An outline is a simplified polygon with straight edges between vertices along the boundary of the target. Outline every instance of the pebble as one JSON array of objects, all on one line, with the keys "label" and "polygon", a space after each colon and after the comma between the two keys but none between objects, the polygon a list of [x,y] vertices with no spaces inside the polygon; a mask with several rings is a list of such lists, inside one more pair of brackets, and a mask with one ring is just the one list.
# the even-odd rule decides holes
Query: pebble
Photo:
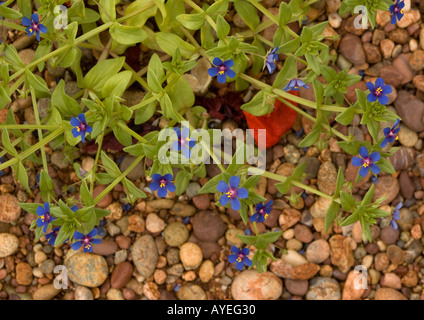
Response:
[{"label": "pebble", "polygon": [[65,155],[62,151],[55,151],[51,154],[50,159],[51,163],[60,169],[65,169],[68,167],[69,163]]},{"label": "pebble", "polygon": [[18,284],[25,286],[27,286],[31,284],[33,279],[32,269],[30,265],[29,264],[24,262],[21,262],[16,265],[16,280]]},{"label": "pebble", "polygon": [[4,194],[0,195],[0,222],[10,223],[16,221],[19,217],[21,213],[21,208],[18,204],[18,199],[14,196],[10,194],[6,193],[8,194]]},{"label": "pebble", "polygon": [[129,249],[131,244],[131,238],[128,237],[123,235],[118,235],[115,239],[116,242],[119,247],[119,248],[124,249]]},{"label": "pebble", "polygon": [[382,229],[381,232],[380,237],[383,242],[388,245],[396,243],[397,239],[398,240],[400,232],[399,230],[395,230],[389,226],[387,227]]},{"label": "pebble", "polygon": [[307,280],[299,280],[285,279],[284,284],[286,289],[292,294],[298,296],[302,296],[306,294],[308,289],[308,287],[309,285]]},{"label": "pebble", "polygon": [[345,57],[351,62],[356,65],[363,65],[365,62],[365,53],[363,48],[361,39],[357,36],[349,33],[342,38],[340,45],[340,51],[343,55]]},{"label": "pebble", "polygon": [[164,232],[164,237],[166,244],[176,247],[181,245],[186,242],[189,236],[189,232],[187,228],[183,223],[179,222],[172,222],[165,227]]},{"label": "pebble", "polygon": [[279,225],[282,229],[284,231],[292,227],[293,226],[300,220],[301,214],[298,210],[290,208],[284,208],[282,212],[279,217]]},{"label": "pebble", "polygon": [[205,283],[209,282],[212,278],[215,270],[213,262],[210,260],[205,260],[201,265],[199,271],[199,277],[201,281],[201,282]]},{"label": "pebble", "polygon": [[155,241],[151,235],[142,235],[134,244],[132,248],[132,256],[135,267],[142,277],[147,278],[153,274],[158,260],[158,252]]},{"label": "pebble", "polygon": [[121,291],[117,289],[113,288],[109,289],[106,295],[108,300],[125,300]]},{"label": "pebble", "polygon": [[335,235],[330,238],[329,242],[331,253],[331,263],[339,268],[340,271],[344,273],[348,271],[352,267],[354,260],[353,254],[350,242],[350,239],[345,237],[341,235]]},{"label": "pebble", "polygon": [[308,247],[306,251],[306,259],[310,262],[314,263],[319,264],[323,262],[329,258],[330,254],[330,247],[327,241],[323,239],[320,239],[313,241]]},{"label": "pebble", "polygon": [[192,88],[194,94],[202,96],[206,93],[212,81],[212,77],[210,77],[207,71],[212,66],[208,59],[204,58],[198,59],[197,65],[193,68],[189,74],[188,73],[184,74],[184,77]]},{"label": "pebble", "polygon": [[151,232],[153,233],[157,233],[163,231],[165,227],[165,222],[157,215],[153,213],[151,213],[147,216],[146,221],[146,229]]},{"label": "pebble", "polygon": [[[113,199],[111,193],[109,193],[98,202],[97,206],[101,208],[105,208],[110,205]],[[102,192],[106,189],[106,186],[104,185],[98,185],[100,186],[96,186],[93,190],[93,198],[95,198]]]},{"label": "pebble", "polygon": [[176,202],[173,206],[171,210],[171,213],[177,216],[184,217],[189,217],[193,216],[196,212],[197,211],[195,207],[189,204],[178,202]]},{"label": "pebble", "polygon": [[400,189],[399,182],[397,179],[391,176],[382,176],[384,177],[379,177],[379,182],[375,185],[375,189],[373,197],[373,201],[375,201],[382,196],[386,196],[386,199],[381,203],[382,205],[391,203],[395,198],[398,194]]},{"label": "pebble", "polygon": [[315,202],[310,209],[310,214],[315,218],[325,218],[327,212],[331,204],[332,200],[323,197],[319,197]]},{"label": "pebble", "polygon": [[130,280],[133,272],[133,267],[131,263],[126,261],[124,261],[116,266],[112,272],[110,280],[111,286],[113,288],[120,289],[124,287]]},{"label": "pebble", "polygon": [[205,241],[209,241],[213,242],[216,241],[224,235],[226,229],[226,225],[217,212],[211,211],[202,211],[193,216],[191,221],[193,228],[194,235],[200,240]]},{"label": "pebble", "polygon": [[210,198],[209,194],[202,194],[193,197],[192,200],[196,208],[200,210],[205,210],[209,208],[210,202]]},{"label": "pebble", "polygon": [[186,193],[187,197],[190,199],[191,199],[195,196],[197,196],[199,191],[201,188],[200,184],[196,182],[192,182],[187,186]]},{"label": "pebble", "polygon": [[304,173],[305,173],[307,178],[309,179],[313,179],[317,177],[320,169],[321,164],[318,158],[309,156],[302,156],[299,161],[299,165],[300,165],[306,161],[306,165]]},{"label": "pebble", "polygon": [[177,292],[176,295],[179,300],[207,300],[207,298],[206,294],[202,288],[198,285],[192,284],[182,286]]},{"label": "pebble", "polygon": [[417,133],[409,129],[405,126],[401,126],[398,134],[399,142],[403,145],[407,147],[413,147],[416,143],[418,139],[418,137]]},{"label": "pebble", "polygon": [[185,269],[187,270],[191,270],[195,269],[201,265],[203,259],[202,252],[201,248],[196,244],[191,242],[187,242],[182,245],[180,249],[180,259],[183,264]]},{"label": "pebble", "polygon": [[108,239],[104,239],[98,244],[93,246],[93,251],[96,255],[97,254],[104,256],[112,255],[113,254],[117,251],[118,247],[115,241]]},{"label": "pebble", "polygon": [[411,95],[407,91],[401,90],[398,93],[398,97],[394,104],[399,116],[402,118],[402,122],[411,130],[418,132],[424,131],[424,122],[423,118],[424,114],[424,102]]},{"label": "pebble", "polygon": [[314,236],[311,231],[309,227],[306,226],[301,224],[297,224],[294,229],[295,233],[295,238],[300,241],[304,243],[308,243],[312,241],[314,238]]},{"label": "pebble", "polygon": [[174,205],[174,201],[170,199],[157,199],[155,200],[147,201],[147,205],[153,209],[157,210],[166,209],[172,209],[170,208]]},{"label": "pebble", "polygon": [[50,300],[54,298],[61,290],[60,289],[56,289],[53,284],[48,284],[43,286],[42,286],[36,290],[33,294],[33,300]]},{"label": "pebble", "polygon": [[150,300],[158,300],[160,297],[160,293],[156,284],[152,282],[147,282],[143,287],[143,293],[146,298]]},{"label": "pebble", "polygon": [[402,285],[401,279],[395,273],[389,272],[388,272],[382,277],[380,282],[382,287],[387,287],[395,289],[401,289]]},{"label": "pebble", "polygon": [[310,283],[309,289],[306,295],[306,300],[340,300],[341,298],[340,288],[338,283],[335,279],[322,277],[318,277],[311,280]]},{"label": "pebble", "polygon": [[47,258],[47,256],[44,252],[40,251],[36,251],[35,254],[34,259],[35,263],[39,265],[43,263]]},{"label": "pebble", "polygon": [[141,215],[137,214],[134,214],[130,216],[128,220],[128,225],[127,230],[136,232],[137,233],[142,233],[145,229],[145,222]]},{"label": "pebble", "polygon": [[118,220],[122,218],[123,211],[122,206],[121,204],[117,202],[112,202],[108,207],[107,205],[106,210],[110,211],[110,214],[105,218],[108,219],[110,221],[114,221]]},{"label": "pebble", "polygon": [[82,286],[77,286],[75,290],[75,300],[94,300],[93,294],[91,290],[86,287]]},{"label": "pebble", "polygon": [[282,254],[281,260],[282,260],[287,263],[294,267],[296,267],[300,265],[308,263],[308,262],[305,257],[304,257],[297,252],[293,250],[287,250],[287,254],[286,252],[283,256]]},{"label": "pebble", "polygon": [[77,253],[68,258],[65,262],[66,268],[67,266],[69,279],[76,284],[92,288],[100,286],[104,283],[108,276],[108,269],[106,260],[102,256],[94,254],[84,253]]},{"label": "pebble", "polygon": [[[414,183],[406,171],[402,171],[399,176],[400,194],[406,199],[412,199],[414,195],[416,188]],[[406,230],[405,226],[402,230]],[[412,224],[412,221],[409,221],[410,224]],[[409,226],[408,230],[409,230],[411,226]],[[411,218],[414,218],[411,216],[410,214]]]},{"label": "pebble", "polygon": [[255,270],[245,270],[235,277],[231,286],[231,292],[233,300],[275,300],[279,298],[283,291],[283,285],[281,280],[271,272],[267,272],[259,273]]},{"label": "pebble", "polygon": [[[360,300],[360,299],[363,294],[365,290],[364,285],[366,284],[361,282],[364,281],[368,281],[363,277],[356,280],[359,275],[357,272],[351,271],[348,275],[346,279],[342,294],[342,300]],[[358,284],[362,286],[358,288],[354,286]]]},{"label": "pebble", "polygon": [[238,247],[243,245],[243,242],[236,236],[239,235],[244,235],[244,231],[240,229],[234,228],[230,229],[228,229],[225,234],[225,237],[228,242],[228,244],[232,246],[233,245]]},{"label": "pebble", "polygon": [[15,235],[6,233],[0,233],[0,258],[8,257],[16,252],[19,246],[19,241],[17,237]]},{"label": "pebble", "polygon": [[320,167],[318,174],[318,180],[317,184],[319,190],[329,195],[333,195],[335,191],[337,179],[337,171],[335,167],[332,162],[327,161],[323,163]]},{"label": "pebble", "polygon": [[373,299],[378,300],[407,300],[407,299],[403,294],[396,290],[391,288],[380,288],[376,291],[375,298]]}]

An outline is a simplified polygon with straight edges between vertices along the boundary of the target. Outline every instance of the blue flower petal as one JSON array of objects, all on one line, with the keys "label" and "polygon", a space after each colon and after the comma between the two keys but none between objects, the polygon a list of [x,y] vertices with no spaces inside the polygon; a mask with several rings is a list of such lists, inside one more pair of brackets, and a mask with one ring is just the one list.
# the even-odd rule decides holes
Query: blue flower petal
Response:
[{"label": "blue flower petal", "polygon": [[370,158],[371,161],[376,162],[380,160],[381,158],[381,157],[380,153],[376,152],[372,152],[374,153],[371,153]]},{"label": "blue flower petal", "polygon": [[229,191],[229,187],[227,183],[225,181],[221,180],[218,184],[217,186],[217,190],[220,192],[221,192],[225,193]]},{"label": "blue flower petal", "polygon": [[356,167],[362,166],[363,162],[363,159],[358,157],[353,157],[351,163],[353,164],[351,165],[358,166]]},{"label": "blue flower petal", "polygon": [[369,154],[367,148],[365,146],[361,146],[359,150],[359,153],[362,158],[364,158],[368,157]]},{"label": "blue flower petal", "polygon": [[167,188],[169,192],[175,192],[176,188],[176,187],[172,182],[168,181],[166,184],[166,188]]},{"label": "blue flower petal", "polygon": [[370,170],[375,174],[376,174],[380,173],[381,169],[374,163],[373,162],[370,166]]},{"label": "blue flower petal", "polygon": [[380,147],[383,148],[387,146],[385,145],[387,145],[389,141],[388,142],[388,138],[383,138],[385,139],[381,142]]},{"label": "blue flower petal", "polygon": [[247,267],[250,267],[252,264],[252,262],[249,258],[245,257],[244,262]]},{"label": "blue flower petal", "polygon": [[32,21],[36,23],[37,25],[39,22],[39,17],[37,13],[33,13],[31,16]]},{"label": "blue flower petal", "polygon": [[228,261],[231,263],[235,263],[238,257],[238,256],[237,254],[233,254],[228,256]]},{"label": "blue flower petal", "polygon": [[375,83],[375,87],[378,88],[382,88],[384,85],[384,80],[380,77],[376,79]]},{"label": "blue flower petal", "polygon": [[387,104],[389,100],[388,96],[384,95],[381,95],[378,99],[379,103],[383,105],[386,105]]},{"label": "blue flower petal", "polygon": [[23,17],[22,20],[22,25],[28,27],[32,25],[32,21],[26,17]]},{"label": "blue flower petal", "polygon": [[238,189],[237,190],[237,196],[242,199],[243,199],[247,198],[249,194],[247,189],[245,188],[240,188]]},{"label": "blue flower petal", "polygon": [[231,59],[228,60],[224,62],[223,63],[227,69],[233,67],[234,63],[235,62]]},{"label": "blue flower petal", "polygon": [[373,93],[371,93],[367,95],[367,100],[370,102],[374,102],[378,99],[377,98]]},{"label": "blue flower petal", "polygon": [[239,199],[237,198],[231,198],[231,206],[233,210],[237,211],[241,209],[241,204]]},{"label": "blue flower petal", "polygon": [[91,243],[97,245],[95,244],[100,244],[102,240],[100,239],[93,239],[92,238]]},{"label": "blue flower petal", "polygon": [[165,180],[170,181],[173,179],[173,175],[169,173],[167,175],[166,173],[163,177]]},{"label": "blue flower petal", "polygon": [[240,178],[237,176],[232,176],[229,180],[229,186],[234,189],[238,188],[238,187],[240,183]]},{"label": "blue flower petal", "polygon": [[359,175],[363,177],[364,177],[368,174],[369,170],[368,167],[364,167],[362,166],[359,171]]},{"label": "blue flower petal", "polygon": [[161,197],[166,197],[167,193],[167,188],[165,187],[160,187],[157,192],[158,196]]},{"label": "blue flower petal", "polygon": [[248,248],[243,248],[241,251],[241,253],[245,255],[245,256],[249,255],[250,251]]},{"label": "blue flower petal", "polygon": [[213,60],[213,63],[215,66],[219,66],[223,64],[222,60],[219,58],[215,57]]},{"label": "blue flower petal", "polygon": [[78,115],[78,119],[81,121],[79,122],[86,123],[86,120],[85,115],[86,114],[82,113]]},{"label": "blue flower petal", "polygon": [[80,249],[83,244],[83,242],[82,241],[78,241],[76,242],[72,244],[71,243],[71,248],[76,251],[78,251]]},{"label": "blue flower petal", "polygon": [[226,197],[228,196],[224,194],[225,195],[222,195],[219,199],[220,204],[223,206],[224,206],[228,203],[230,198]]},{"label": "blue flower petal", "polygon": [[72,117],[70,122],[72,126],[79,126],[81,123],[77,118],[73,117]]},{"label": "blue flower petal", "polygon": [[217,67],[213,67],[208,69],[208,73],[211,77],[215,77],[218,73],[219,72],[219,68]]},{"label": "blue flower petal", "polygon": [[159,174],[156,173],[151,176],[152,180],[157,181],[161,179],[163,177]]},{"label": "blue flower petal", "polygon": [[254,214],[248,219],[252,222],[256,221],[257,217],[258,219],[259,214],[257,213]]},{"label": "blue flower petal", "polygon": [[225,73],[223,74],[218,74],[217,79],[218,82],[221,83],[225,83],[226,81],[226,77]]},{"label": "blue flower petal", "polygon": [[88,237],[93,238],[97,235],[97,228],[94,228],[94,229],[90,231],[87,235]]},{"label": "blue flower petal", "polygon": [[244,266],[244,262],[242,261],[238,262],[236,264],[236,269],[241,270],[242,270]]},{"label": "blue flower petal", "polygon": [[85,236],[85,235],[77,231],[75,231],[73,237],[75,239],[79,240],[84,238]]},{"label": "blue flower petal", "polygon": [[372,82],[368,82],[367,81],[366,86],[371,93],[374,92],[375,88],[374,84]]},{"label": "blue flower petal", "polygon": [[227,69],[225,73],[227,77],[232,78],[233,78],[237,75],[236,74],[232,69]]},{"label": "blue flower petal", "polygon": [[38,208],[37,206],[36,212],[38,216],[44,215],[46,214],[46,210],[41,206],[39,206]]},{"label": "blue flower petal", "polygon": [[42,24],[39,24],[39,29],[41,33],[47,33],[47,27]]},{"label": "blue flower petal", "polygon": [[241,252],[241,250],[235,246],[233,245],[231,248],[231,252],[236,253],[237,254]]},{"label": "blue flower petal", "polygon": [[402,201],[401,203],[400,201],[395,208],[395,210],[399,210],[403,205]]}]

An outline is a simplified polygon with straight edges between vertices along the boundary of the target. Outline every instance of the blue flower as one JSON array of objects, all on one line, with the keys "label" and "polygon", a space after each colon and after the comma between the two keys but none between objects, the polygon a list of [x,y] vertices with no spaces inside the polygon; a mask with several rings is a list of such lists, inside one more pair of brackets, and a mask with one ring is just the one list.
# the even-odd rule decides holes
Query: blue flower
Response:
[{"label": "blue flower", "polygon": [[243,199],[248,198],[248,193],[247,189],[243,188],[238,188],[241,179],[237,176],[232,176],[229,180],[229,185],[224,181],[220,181],[217,186],[217,190],[224,193],[219,200],[222,206],[225,206],[231,199],[231,208],[236,211],[241,209],[241,204],[238,198]]},{"label": "blue flower", "polygon": [[234,246],[232,246],[231,251],[233,254],[228,256],[228,261],[231,263],[236,263],[236,267],[238,270],[242,270],[244,266],[245,265],[249,267],[252,265],[252,261],[247,257],[249,254],[249,249],[245,248],[241,250]]},{"label": "blue flower", "polygon": [[366,85],[370,92],[367,97],[368,102],[374,102],[378,100],[380,104],[385,105],[388,103],[389,99],[387,95],[391,93],[393,91],[392,90],[390,85],[386,85],[384,84],[384,80],[381,78],[377,78],[377,79],[373,85],[371,82],[367,82]]},{"label": "blue flower", "polygon": [[31,15],[31,20],[26,17],[23,17],[22,21],[22,25],[27,27],[26,30],[29,36],[32,36],[35,32],[37,40],[40,41],[40,32],[42,33],[46,33],[48,29],[44,25],[39,23],[39,17],[37,13],[35,13]]},{"label": "blue flower", "polygon": [[395,220],[399,220],[400,218],[400,209],[403,205],[402,202],[399,202],[399,203],[394,209],[391,216],[392,220],[391,218],[390,226],[395,230],[398,230],[398,225]]},{"label": "blue flower", "polygon": [[173,142],[172,146],[173,150],[178,151],[182,150],[183,155],[187,158],[190,158],[191,154],[191,152],[190,148],[193,148],[195,145],[195,139],[193,138],[189,138],[190,133],[189,129],[185,126],[181,131],[179,127],[175,127],[173,128],[177,135],[178,140]]},{"label": "blue flower", "polygon": [[368,173],[370,169],[374,174],[378,174],[381,170],[380,169],[374,162],[376,162],[380,160],[381,156],[378,152],[374,152],[369,155],[367,150],[366,147],[362,146],[359,151],[359,153],[362,158],[357,157],[353,157],[352,160],[352,164],[355,166],[361,166],[359,173],[362,177],[365,177]]},{"label": "blue flower", "polygon": [[167,174],[163,176],[159,174],[153,174],[152,177],[153,181],[149,186],[152,191],[154,191],[158,190],[157,194],[158,194],[159,197],[165,197],[167,194],[168,190],[173,193],[176,189],[175,185],[170,181],[174,178],[171,174]]},{"label": "blue flower", "polygon": [[55,219],[50,213],[50,209],[49,204],[47,201],[45,204],[44,202],[44,207],[40,205],[36,210],[36,212],[39,217],[36,222],[38,227],[43,227],[43,232],[46,233],[48,225]]},{"label": "blue flower", "polygon": [[268,217],[270,213],[272,204],[273,204],[273,201],[272,200],[267,203],[268,204],[263,205],[262,203],[257,204],[256,208],[256,212],[250,217],[250,221],[253,222],[255,221],[260,222],[264,222]]},{"label": "blue flower", "polygon": [[56,239],[60,229],[60,227],[57,227],[53,229],[51,233],[46,234],[46,236],[45,236],[48,241],[48,243],[52,246],[54,246]]},{"label": "blue flower", "polygon": [[97,235],[97,229],[95,228],[86,235],[83,234],[77,231],[74,232],[73,238],[77,240],[81,240],[76,242],[71,245],[72,249],[76,251],[80,249],[82,245],[83,246],[84,252],[93,252],[93,245],[95,245],[101,243],[101,239],[97,239],[93,238]]},{"label": "blue flower", "polygon": [[106,232],[105,228],[103,227],[107,224],[106,220],[101,220],[98,226],[94,227],[97,229],[97,236],[101,237],[101,238],[105,236]]},{"label": "blue flower", "polygon": [[380,147],[384,148],[388,143],[391,143],[398,139],[397,133],[399,132],[400,128],[395,128],[399,125],[400,121],[399,119],[396,119],[394,126],[391,128],[387,127],[383,130],[385,137],[381,144],[380,143]]},{"label": "blue flower", "polygon": [[276,67],[276,62],[279,62],[277,50],[278,52],[279,47],[276,47],[268,53],[265,60],[265,64],[270,74],[272,74],[274,71]]},{"label": "blue flower", "polygon": [[404,15],[404,11],[403,9],[405,5],[403,1],[404,0],[396,0],[396,3],[390,6],[389,10],[392,15],[391,22],[391,24],[396,24],[396,20],[398,20],[400,21]]},{"label": "blue flower", "polygon": [[211,77],[217,76],[217,81],[220,83],[225,83],[226,81],[226,77],[233,78],[237,75],[236,74],[233,70],[230,69],[234,64],[233,60],[228,60],[223,62],[222,60],[218,58],[214,58],[213,61],[214,67],[208,69],[208,72]]},{"label": "blue flower", "polygon": [[81,140],[84,144],[85,140],[86,133],[91,133],[92,131],[92,127],[88,126],[86,120],[85,115],[82,113],[78,115],[78,118],[72,117],[70,122],[72,126],[76,127],[72,129],[72,133],[75,138],[79,136],[81,136]]},{"label": "blue flower", "polygon": [[309,89],[309,86],[305,84],[302,80],[295,78],[297,79],[294,79],[290,80],[288,84],[284,87],[284,91],[286,91],[286,92],[291,90],[298,91],[300,87],[304,87],[305,89]]}]

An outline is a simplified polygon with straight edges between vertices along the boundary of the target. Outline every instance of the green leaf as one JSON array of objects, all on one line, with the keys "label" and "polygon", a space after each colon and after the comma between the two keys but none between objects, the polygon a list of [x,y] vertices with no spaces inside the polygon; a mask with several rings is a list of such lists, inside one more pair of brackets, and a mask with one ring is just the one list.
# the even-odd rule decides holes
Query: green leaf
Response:
[{"label": "green leaf", "polygon": [[275,186],[280,193],[284,195],[285,194],[288,192],[291,186],[291,179],[289,178],[288,177],[285,181],[277,184],[275,184]]},{"label": "green leaf", "polygon": [[118,42],[125,45],[133,45],[139,43],[143,41],[147,38],[147,33],[142,29],[138,27],[134,26],[125,26],[120,24],[116,22],[109,30],[110,33],[113,39]]},{"label": "green leaf", "polygon": [[80,189],[80,193],[81,199],[84,205],[89,206],[90,206],[94,205],[94,201],[88,188],[87,184],[85,180],[83,180]]},{"label": "green leaf", "polygon": [[396,172],[396,171],[393,166],[391,162],[387,159],[382,157],[377,163],[377,164],[383,172],[385,172],[389,174],[395,174]]},{"label": "green leaf", "polygon": [[321,133],[321,131],[319,127],[318,128],[314,128],[299,144],[298,147],[300,148],[309,147],[313,145],[319,140]]},{"label": "green leaf", "polygon": [[281,2],[279,9],[279,27],[281,28],[288,24],[292,17],[292,11],[288,4],[284,2]]},{"label": "green leaf", "polygon": [[344,210],[347,211],[351,211],[354,207],[355,209],[356,203],[354,197],[350,194],[344,191],[343,190],[340,194],[340,198],[341,204]]},{"label": "green leaf", "polygon": [[278,74],[272,86],[275,88],[277,88],[281,86],[287,82],[287,81],[292,79],[297,78],[297,65],[294,56],[289,56],[285,61],[283,67]]},{"label": "green leaf", "polygon": [[273,243],[279,239],[282,234],[282,231],[275,231],[273,232],[268,232],[260,235],[261,238],[268,243]]},{"label": "green leaf", "polygon": [[340,166],[338,172],[336,186],[335,192],[333,197],[336,198],[338,197],[341,189],[344,183],[344,177],[343,170],[342,166]]},{"label": "green leaf", "polygon": [[373,195],[374,195],[375,184],[372,184],[370,188],[365,195],[362,201],[361,202],[362,205],[366,205],[370,203],[371,203]]},{"label": "green leaf", "polygon": [[40,195],[43,200],[43,201],[48,202],[49,200],[49,195],[53,192],[54,188],[54,184],[52,180],[48,174],[43,168],[40,173],[40,181],[39,185],[41,190]]},{"label": "green leaf", "polygon": [[334,220],[339,212],[340,206],[339,204],[333,201],[327,211],[325,218],[325,232],[328,232],[329,229]]},{"label": "green leaf", "polygon": [[1,134],[3,148],[11,155],[14,157],[18,157],[18,154],[14,147],[12,146],[9,135],[7,129],[2,128],[2,136]]},{"label": "green leaf", "polygon": [[253,5],[246,1],[240,0],[234,0],[233,4],[237,12],[244,21],[249,27],[250,29],[255,30],[258,25],[259,25],[260,21],[259,16],[257,15],[255,7]]},{"label": "green leaf", "polygon": [[371,118],[367,124],[367,128],[370,134],[374,140],[375,141],[377,141],[378,140],[378,136],[380,128],[380,123],[372,119]]},{"label": "green leaf", "polygon": [[230,25],[225,20],[222,16],[218,16],[217,21],[217,35],[219,39],[225,39],[228,35],[230,31]]},{"label": "green leaf", "polygon": [[320,62],[317,56],[313,56],[312,54],[307,53],[306,52],[305,57],[308,63],[308,65],[316,74],[320,74]]},{"label": "green leaf", "polygon": [[356,211],[353,213],[348,217],[341,223],[341,226],[347,226],[352,224],[359,220],[360,217],[359,212],[360,211]]},{"label": "green leaf", "polygon": [[182,169],[178,171],[175,178],[176,194],[178,196],[184,193],[187,187],[191,180],[193,175],[185,170]]},{"label": "green leaf", "polygon": [[36,97],[41,98],[50,97],[50,92],[44,79],[39,76],[32,73],[28,68],[25,72],[26,79],[31,87],[33,87],[36,92]]},{"label": "green leaf", "polygon": [[65,82],[62,80],[60,80],[53,93],[52,92],[51,104],[56,110],[60,112],[61,116],[65,117],[68,116],[75,116],[81,113],[81,108],[77,101],[71,97],[66,94],[64,88]]},{"label": "green leaf", "polygon": [[125,91],[129,85],[130,82],[132,77],[132,72],[130,71],[123,71],[113,76],[109,79],[106,82],[104,86],[102,91],[102,95],[103,97],[114,96],[122,96]]},{"label": "green leaf", "polygon": [[253,188],[254,187],[258,184],[261,177],[260,175],[253,175],[246,180],[242,186],[243,187],[247,189]]},{"label": "green leaf", "polygon": [[192,14],[183,14],[179,15],[176,17],[177,21],[181,23],[185,28],[192,30],[197,30],[201,28],[204,24],[205,22],[206,12],[200,12],[202,13]]},{"label": "green leaf", "polygon": [[212,193],[216,193],[217,191],[217,186],[219,182],[219,181],[223,180],[222,174],[218,174],[218,175],[209,180],[199,191],[198,193],[201,194]]},{"label": "green leaf", "polygon": [[101,150],[101,156],[102,164],[105,168],[108,173],[115,178],[119,177],[121,174],[121,173],[118,167],[115,163],[115,162],[110,159],[103,150],[102,152]]},{"label": "green leaf", "polygon": [[236,235],[241,241],[247,245],[252,245],[256,243],[258,236],[248,236],[240,234],[236,234]]},{"label": "green leaf", "polygon": [[135,14],[133,13],[138,12],[137,14],[126,20],[128,25],[137,27],[141,28],[145,23],[148,19],[156,14],[158,8],[153,0],[137,0],[129,4],[125,12],[125,16],[129,16]]},{"label": "green leaf", "polygon": [[255,116],[261,116],[270,113],[273,106],[273,105],[268,103],[268,97],[264,90],[260,90],[248,103],[242,104],[241,109]]},{"label": "green leaf", "polygon": [[[172,103],[173,109],[177,112],[184,109],[188,109],[192,107],[195,101],[195,97],[193,91],[191,87],[185,78],[174,73],[172,73],[167,80],[168,85],[167,88],[167,93]],[[171,82],[174,85],[170,86]],[[174,79],[178,78],[178,80]]]},{"label": "green leaf", "polygon": [[0,17],[7,18],[13,20],[17,20],[22,18],[22,14],[18,11],[12,9],[6,6],[0,5]]},{"label": "green leaf", "polygon": [[105,84],[109,79],[120,71],[123,66],[125,62],[125,57],[121,57],[119,58],[104,60],[98,63],[92,68],[90,70],[85,76],[82,83],[83,88],[91,89],[97,93],[101,93]]},{"label": "green leaf", "polygon": [[346,126],[350,125],[352,122],[354,118],[356,107],[355,109],[355,105],[352,106],[348,108],[337,116],[335,119],[337,122]]},{"label": "green leaf", "polygon": [[[142,107],[137,109],[135,116],[134,122],[136,125],[144,123],[151,119],[151,118],[154,114],[156,110],[157,105],[157,101],[156,100]],[[144,101],[152,97],[152,95],[149,91],[144,97],[142,102],[139,104],[143,104],[143,100]]]},{"label": "green leaf", "polygon": [[37,215],[36,211],[38,207],[42,205],[43,204],[37,203],[18,203],[21,208],[25,211],[31,214]]},{"label": "green leaf", "polygon": [[175,34],[166,32],[159,32],[155,34],[155,38],[157,43],[161,50],[170,55],[173,56],[176,48],[180,48],[181,56],[185,58],[190,59],[197,51],[195,47],[189,43],[185,41]]}]

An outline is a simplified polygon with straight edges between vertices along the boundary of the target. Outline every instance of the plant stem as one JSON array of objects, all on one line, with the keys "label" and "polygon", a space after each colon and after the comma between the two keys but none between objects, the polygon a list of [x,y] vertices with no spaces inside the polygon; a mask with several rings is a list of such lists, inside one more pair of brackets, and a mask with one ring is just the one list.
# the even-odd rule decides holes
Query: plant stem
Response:
[{"label": "plant stem", "polygon": [[145,138],[138,134],[127,126],[122,123],[123,122],[118,122],[118,126],[128,133],[133,137],[135,138],[142,143],[148,143],[148,142]]},{"label": "plant stem", "polygon": [[143,155],[141,156],[140,156],[136,159],[134,161],[124,172],[109,185],[94,199],[94,203],[95,205],[103,199],[103,197],[107,195],[122,179],[126,177],[127,173],[128,175],[132,170],[144,157],[144,155]]},{"label": "plant stem", "polygon": [[48,136],[32,146],[23,152],[17,157],[10,160],[4,163],[0,164],[0,170],[2,170],[17,163],[21,161],[30,155],[35,152],[40,148],[47,144],[54,139],[60,135],[65,131],[65,128],[61,127],[55,131]]}]

